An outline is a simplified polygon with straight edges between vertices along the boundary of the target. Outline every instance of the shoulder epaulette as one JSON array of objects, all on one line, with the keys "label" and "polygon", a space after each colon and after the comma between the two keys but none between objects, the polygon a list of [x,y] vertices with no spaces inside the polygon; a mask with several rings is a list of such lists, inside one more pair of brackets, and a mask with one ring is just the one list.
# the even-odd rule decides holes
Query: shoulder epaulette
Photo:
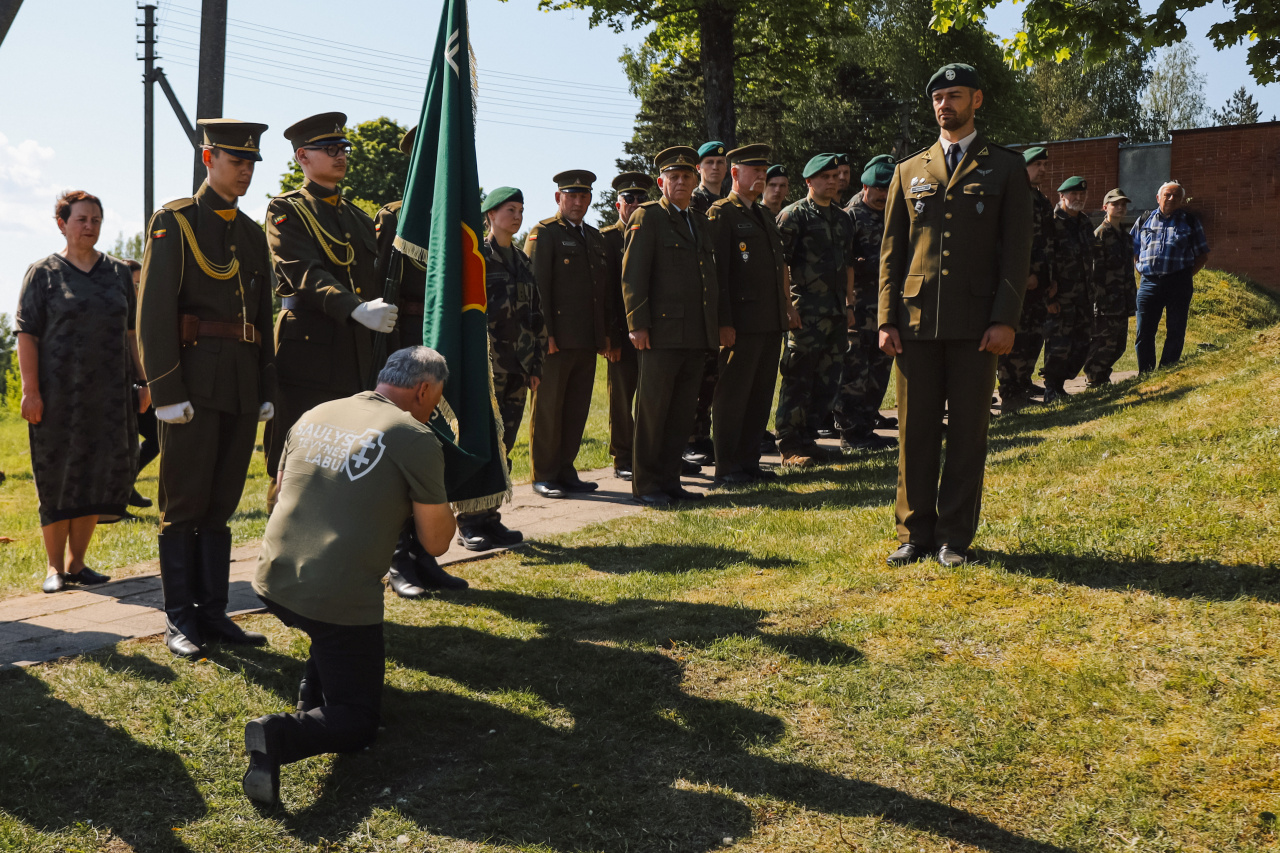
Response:
[{"label": "shoulder epaulette", "polygon": [[301,189],[292,189],[284,192],[275,197],[272,200],[298,197],[302,195]]},{"label": "shoulder epaulette", "polygon": [[169,210],[180,210],[194,205],[197,203],[194,197],[185,197],[165,203],[162,207]]},{"label": "shoulder epaulette", "polygon": [[383,206],[380,212],[385,211],[393,214],[398,215],[403,205],[403,200],[396,200]]},{"label": "shoulder epaulette", "polygon": [[652,200],[643,203],[639,206],[642,208],[647,208],[661,205],[661,200]]},{"label": "shoulder epaulette", "polygon": [[547,226],[552,225],[557,223],[557,217],[553,216],[537,222],[540,225]]}]

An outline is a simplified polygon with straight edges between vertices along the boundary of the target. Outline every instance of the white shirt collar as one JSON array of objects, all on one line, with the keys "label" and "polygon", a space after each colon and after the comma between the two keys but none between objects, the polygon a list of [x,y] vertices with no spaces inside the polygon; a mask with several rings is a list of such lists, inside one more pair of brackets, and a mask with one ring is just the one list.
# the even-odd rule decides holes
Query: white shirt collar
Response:
[{"label": "white shirt collar", "polygon": [[976,127],[975,130],[965,137],[961,139],[958,143],[949,142],[940,135],[939,142],[945,155],[952,144],[959,144],[962,158],[966,154],[970,146],[978,134]]}]

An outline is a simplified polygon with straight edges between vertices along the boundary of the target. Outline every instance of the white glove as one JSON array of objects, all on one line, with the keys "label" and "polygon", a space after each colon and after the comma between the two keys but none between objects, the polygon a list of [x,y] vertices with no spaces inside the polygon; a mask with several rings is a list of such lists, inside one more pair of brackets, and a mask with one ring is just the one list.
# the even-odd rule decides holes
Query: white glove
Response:
[{"label": "white glove", "polygon": [[155,410],[156,417],[163,422],[170,424],[185,424],[192,420],[195,413],[192,405],[188,400],[181,403],[162,406]]},{"label": "white glove", "polygon": [[271,420],[274,416],[275,411],[274,406],[271,402],[266,402],[260,405],[258,420],[260,422],[265,422]]},{"label": "white glove", "polygon": [[352,319],[375,332],[388,333],[394,329],[398,314],[398,306],[387,303],[380,297],[369,302],[361,303],[350,315]]}]

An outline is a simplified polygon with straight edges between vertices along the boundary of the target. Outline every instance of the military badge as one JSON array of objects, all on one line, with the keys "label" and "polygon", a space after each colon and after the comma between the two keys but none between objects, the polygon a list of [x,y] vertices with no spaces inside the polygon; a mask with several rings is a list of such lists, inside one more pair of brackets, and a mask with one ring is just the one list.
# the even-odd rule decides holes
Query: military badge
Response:
[{"label": "military badge", "polygon": [[918,213],[922,213],[925,207],[923,200],[917,200],[914,206],[915,211]]},{"label": "military badge", "polygon": [[273,224],[278,226],[287,220],[287,214],[281,214],[273,219]]},{"label": "military badge", "polygon": [[157,229],[151,233],[151,239],[159,239],[165,237],[168,229]]}]

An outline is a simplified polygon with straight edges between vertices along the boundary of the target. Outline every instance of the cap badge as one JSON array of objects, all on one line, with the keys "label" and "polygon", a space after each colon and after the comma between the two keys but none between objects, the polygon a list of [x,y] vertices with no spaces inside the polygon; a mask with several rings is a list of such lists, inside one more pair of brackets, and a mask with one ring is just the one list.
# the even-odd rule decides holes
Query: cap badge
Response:
[{"label": "cap badge", "polygon": [[255,147],[255,142],[252,134],[245,143],[246,147]]},{"label": "cap badge", "polygon": [[718,146],[716,150],[717,155],[718,154],[724,154],[724,149],[722,146]]},{"label": "cap badge", "polygon": [[954,80],[956,75],[954,69],[947,69],[944,76],[945,76],[947,80]]}]

